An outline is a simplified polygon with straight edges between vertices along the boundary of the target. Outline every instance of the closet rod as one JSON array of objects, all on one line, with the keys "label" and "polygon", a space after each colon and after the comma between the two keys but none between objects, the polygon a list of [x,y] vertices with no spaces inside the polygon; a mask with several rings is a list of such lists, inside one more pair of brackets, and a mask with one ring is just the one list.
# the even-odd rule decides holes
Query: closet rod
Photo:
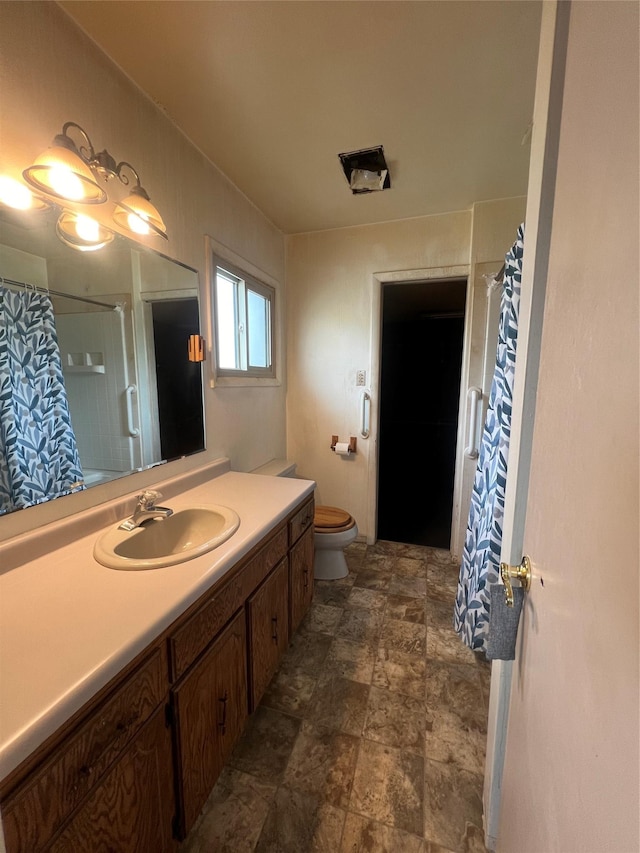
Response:
[{"label": "closet rod", "polygon": [[0,283],[9,286],[22,288],[27,291],[31,290],[48,295],[61,297],[107,308],[115,311],[118,306],[115,304],[107,303],[50,289],[23,282],[17,281],[0,276]]}]

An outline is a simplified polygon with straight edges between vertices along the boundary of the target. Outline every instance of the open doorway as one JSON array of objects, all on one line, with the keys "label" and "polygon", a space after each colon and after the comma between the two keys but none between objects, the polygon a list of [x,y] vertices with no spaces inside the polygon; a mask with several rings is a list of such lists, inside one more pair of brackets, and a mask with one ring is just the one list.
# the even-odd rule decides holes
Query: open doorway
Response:
[{"label": "open doorway", "polygon": [[467,278],[454,279],[385,283],[382,287],[382,327],[380,361],[380,398],[378,454],[377,539],[450,549],[453,502]]},{"label": "open doorway", "polygon": [[151,302],[159,419],[159,434],[162,459],[173,459],[188,455],[204,448],[204,421],[203,416],[201,363],[189,361],[187,357],[187,344],[190,334],[199,334],[199,316],[198,301],[196,297]]}]

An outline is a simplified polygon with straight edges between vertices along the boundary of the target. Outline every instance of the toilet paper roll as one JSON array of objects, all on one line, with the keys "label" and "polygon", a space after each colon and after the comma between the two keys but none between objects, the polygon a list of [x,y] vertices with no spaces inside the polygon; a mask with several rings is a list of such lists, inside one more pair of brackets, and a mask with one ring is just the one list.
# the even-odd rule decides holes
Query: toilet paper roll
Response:
[{"label": "toilet paper roll", "polygon": [[349,456],[351,452],[348,442],[337,442],[335,446],[335,454],[343,456]]}]

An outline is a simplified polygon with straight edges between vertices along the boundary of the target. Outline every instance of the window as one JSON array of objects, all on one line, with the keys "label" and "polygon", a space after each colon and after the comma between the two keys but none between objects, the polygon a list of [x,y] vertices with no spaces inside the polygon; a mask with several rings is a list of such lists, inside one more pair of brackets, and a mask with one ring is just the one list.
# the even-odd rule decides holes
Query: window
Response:
[{"label": "window", "polygon": [[275,376],[273,360],[273,312],[275,292],[272,288],[243,273],[225,262],[216,265],[214,296],[216,355],[218,376],[259,377],[271,378]]}]

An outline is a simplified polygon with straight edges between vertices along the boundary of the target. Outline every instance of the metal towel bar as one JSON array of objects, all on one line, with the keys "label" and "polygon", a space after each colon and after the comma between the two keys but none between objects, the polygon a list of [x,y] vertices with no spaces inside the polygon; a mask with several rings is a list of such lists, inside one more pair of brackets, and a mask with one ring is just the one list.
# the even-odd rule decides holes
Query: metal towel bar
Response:
[{"label": "metal towel bar", "polygon": [[479,454],[477,446],[477,426],[479,402],[482,397],[482,389],[476,386],[471,386],[467,392],[467,398],[469,409],[469,417],[468,444],[465,448],[464,453],[467,458],[473,459],[477,458]]},{"label": "metal towel bar", "polygon": [[368,392],[364,391],[362,395],[361,406],[361,422],[360,433],[363,438],[368,438],[370,433],[370,414],[371,398]]}]

